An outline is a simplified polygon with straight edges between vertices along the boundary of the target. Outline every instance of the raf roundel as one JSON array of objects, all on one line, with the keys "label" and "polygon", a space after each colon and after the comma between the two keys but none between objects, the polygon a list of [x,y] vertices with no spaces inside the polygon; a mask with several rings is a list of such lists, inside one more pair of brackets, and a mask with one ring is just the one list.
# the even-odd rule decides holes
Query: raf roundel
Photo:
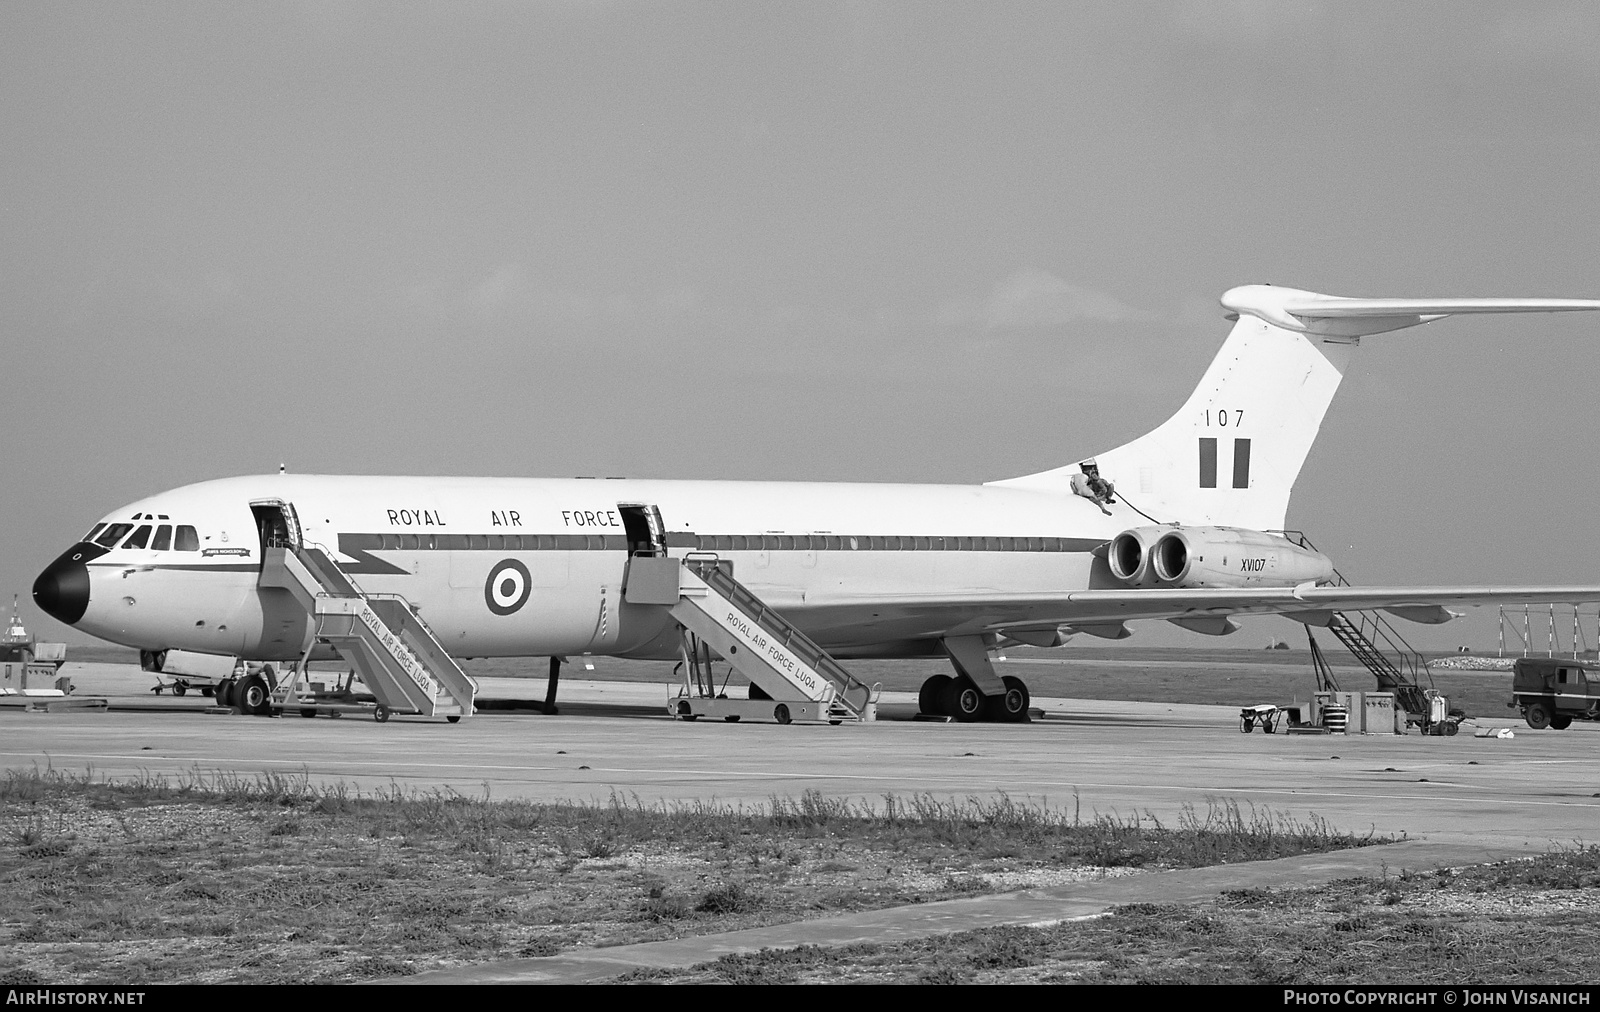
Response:
[{"label": "raf roundel", "polygon": [[520,562],[513,559],[506,559],[492,567],[485,585],[485,600],[490,611],[496,615],[505,616],[516,612],[524,605],[530,595],[531,581],[528,569]]}]

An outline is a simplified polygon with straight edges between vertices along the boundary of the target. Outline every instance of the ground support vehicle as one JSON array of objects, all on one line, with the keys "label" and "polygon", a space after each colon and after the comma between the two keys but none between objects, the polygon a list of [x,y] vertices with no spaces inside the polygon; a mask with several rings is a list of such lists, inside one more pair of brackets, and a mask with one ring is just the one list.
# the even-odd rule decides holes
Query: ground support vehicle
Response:
[{"label": "ground support vehicle", "polygon": [[1460,724],[1465,717],[1464,709],[1450,708],[1446,697],[1435,689],[1422,690],[1423,705],[1415,709],[1407,708],[1406,725],[1417,727],[1421,734],[1436,736],[1454,736],[1459,733]]},{"label": "ground support vehicle", "polygon": [[169,688],[174,696],[184,696],[192,689],[207,697],[213,697],[219,685],[236,676],[239,666],[238,658],[228,655],[221,655],[179,650],[140,650],[141,669],[156,675],[156,683],[150,691],[158,695]]},{"label": "ground support vehicle", "polygon": [[1600,720],[1600,662],[1556,657],[1524,657],[1516,660],[1513,670],[1513,692],[1509,707],[1518,709],[1530,728],[1565,730],[1575,720]]}]

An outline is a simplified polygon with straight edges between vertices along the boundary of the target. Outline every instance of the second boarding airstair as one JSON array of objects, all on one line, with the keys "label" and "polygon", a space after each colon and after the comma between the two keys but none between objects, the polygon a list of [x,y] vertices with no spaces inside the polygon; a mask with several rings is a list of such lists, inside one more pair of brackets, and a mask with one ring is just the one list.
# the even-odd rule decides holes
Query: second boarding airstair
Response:
[{"label": "second boarding airstair", "polygon": [[[834,723],[875,720],[881,688],[856,679],[829,654],[732,576],[730,563],[710,556],[671,557],[642,555],[631,558],[624,596],[628,603],[666,605],[680,628],[684,683],[668,701],[668,712],[683,719],[718,716],[733,722],[745,717],[788,723],[795,719]],[[751,682],[750,699],[727,698],[725,677],[720,688],[712,671],[713,659],[721,659]]]},{"label": "second boarding airstair", "polygon": [[[1360,612],[1353,617],[1345,612],[1332,611],[1325,626],[1375,678],[1380,691],[1393,693],[1396,705],[1408,714],[1425,716],[1430,713],[1429,692],[1432,685],[1432,677],[1426,659],[1406,641],[1392,624],[1376,613]],[[1319,688],[1338,688],[1307,625]],[[1282,531],[1285,538],[1314,552],[1316,546],[1300,531]],[[1351,586],[1348,580],[1335,569],[1335,586]]]},{"label": "second boarding airstair", "polygon": [[[330,644],[354,665],[360,678],[377,700],[377,720],[384,721],[394,712],[446,718],[453,723],[473,713],[476,685],[455,662],[407,600],[399,595],[365,594],[341,571],[326,551],[316,546],[291,547],[267,545],[259,584],[288,590],[315,620],[315,637]],[[296,679],[288,679],[274,689],[274,705],[295,706]],[[297,669],[297,676],[305,670],[303,662]]]}]

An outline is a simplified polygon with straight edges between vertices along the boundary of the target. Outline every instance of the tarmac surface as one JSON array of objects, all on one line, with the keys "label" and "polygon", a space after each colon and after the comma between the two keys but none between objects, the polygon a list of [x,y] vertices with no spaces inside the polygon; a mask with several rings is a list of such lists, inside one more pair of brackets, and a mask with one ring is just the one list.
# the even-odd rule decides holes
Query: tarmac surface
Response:
[{"label": "tarmac surface", "polygon": [[[418,718],[269,719],[209,713],[210,699],[151,694],[152,676],[124,664],[68,664],[78,696],[105,696],[108,712],[30,713],[0,706],[0,767],[11,770],[51,767],[103,777],[285,773],[367,789],[446,790],[501,799],[605,801],[614,794],[648,803],[704,800],[753,805],[808,790],[871,801],[926,792],[941,797],[1009,795],[1093,815],[1151,815],[1168,825],[1221,801],[1301,819],[1322,818],[1336,829],[1403,837],[1405,842],[1336,855],[1144,876],[926,905],[713,936],[474,967],[411,980],[573,981],[600,979],[637,966],[684,965],[767,945],[821,944],[1093,915],[1119,902],[1169,902],[1225,888],[1344,877],[1377,861],[1393,870],[1473,863],[1600,840],[1600,725],[1578,723],[1565,731],[1534,731],[1508,718],[1471,721],[1458,736],[1240,734],[1238,707],[1035,698],[1047,717],[1022,725],[913,722],[915,699],[910,693],[886,693],[879,722],[861,725],[683,722],[667,717],[665,685],[563,679],[559,715],[495,711],[454,724]],[[483,679],[484,698],[543,698],[543,681]],[[1480,727],[1513,727],[1512,738],[1474,737]]]}]

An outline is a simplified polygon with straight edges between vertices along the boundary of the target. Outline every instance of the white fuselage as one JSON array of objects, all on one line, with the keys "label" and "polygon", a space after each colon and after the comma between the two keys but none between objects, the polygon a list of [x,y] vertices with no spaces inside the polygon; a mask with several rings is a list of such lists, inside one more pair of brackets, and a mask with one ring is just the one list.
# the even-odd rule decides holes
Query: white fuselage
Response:
[{"label": "white fuselage", "polygon": [[[293,506],[304,543],[326,547],[364,592],[401,594],[415,606],[450,652],[460,657],[607,654],[666,658],[677,653],[676,628],[665,610],[621,601],[629,546],[618,507],[638,504],[658,507],[671,555],[708,551],[733,562],[735,577],[824,646],[842,655],[903,656],[934,652],[941,637],[969,632],[939,598],[967,603],[989,596],[1054,596],[1089,587],[1097,561],[1090,552],[1139,519],[1120,505],[1107,517],[1094,503],[1070,494],[981,486],[622,480],[267,475],[214,480],[162,493],[110,512],[102,522],[140,524],[135,515],[196,528],[198,551],[113,548],[89,562],[90,602],[77,627],[107,640],[151,650],[173,648],[267,659],[297,658],[313,642],[312,621],[286,592],[257,586],[262,547],[251,502],[277,501]],[[528,585],[489,586],[489,575],[509,559],[526,567]]]}]

